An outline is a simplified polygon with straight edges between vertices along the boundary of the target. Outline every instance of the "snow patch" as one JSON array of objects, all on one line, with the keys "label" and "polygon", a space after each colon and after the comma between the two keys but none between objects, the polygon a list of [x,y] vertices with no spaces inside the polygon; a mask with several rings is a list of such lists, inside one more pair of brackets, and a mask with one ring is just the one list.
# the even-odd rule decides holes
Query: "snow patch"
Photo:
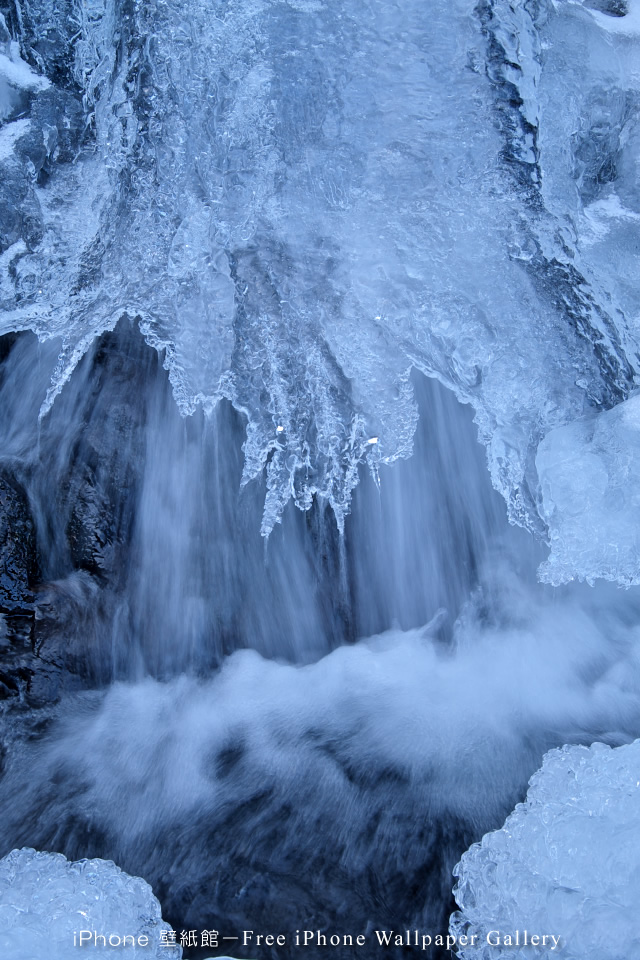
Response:
[{"label": "snow patch", "polygon": [[0,161],[8,159],[13,153],[16,144],[19,139],[29,132],[32,122],[28,119],[18,119],[0,129]]},{"label": "snow patch", "polygon": [[10,57],[0,52],[0,78],[6,80],[10,85],[35,92],[47,89],[51,85],[48,79],[33,72],[27,63],[21,59],[17,50],[17,44],[11,44],[11,52]]},{"label": "snow patch", "polygon": [[631,37],[635,38],[640,37],[640,0],[628,0],[628,13],[622,17],[611,16],[596,10],[590,9],[589,12],[598,24],[600,28],[613,35],[617,35],[623,37]]},{"label": "snow patch", "polygon": [[610,195],[593,202],[584,208],[584,215],[583,230],[580,237],[582,244],[587,246],[604,239],[610,232],[612,225],[611,221],[619,221],[640,222],[640,215],[622,204],[618,195],[612,191]]}]

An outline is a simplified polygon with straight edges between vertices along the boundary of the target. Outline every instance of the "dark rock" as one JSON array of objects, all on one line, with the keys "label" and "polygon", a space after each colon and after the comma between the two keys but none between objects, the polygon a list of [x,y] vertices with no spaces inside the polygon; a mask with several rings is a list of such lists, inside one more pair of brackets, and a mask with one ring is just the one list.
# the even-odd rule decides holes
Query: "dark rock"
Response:
[{"label": "dark rock", "polygon": [[144,341],[134,322],[124,316],[113,332],[103,335],[97,345],[89,381],[82,434],[77,439],[69,472],[63,483],[64,512],[68,517],[66,534],[74,567],[97,576],[114,587],[121,586],[127,570],[126,556],[130,543],[137,493],[143,466],[144,437],[143,430],[146,417],[145,386],[159,366],[158,356]]},{"label": "dark rock", "polygon": [[23,173],[16,169],[10,169],[4,165],[0,179],[0,255],[22,237],[22,217],[21,210],[30,192],[29,184]]},{"label": "dark rock", "polygon": [[53,83],[69,87],[77,86],[74,75],[74,45],[79,33],[77,17],[72,0],[56,0],[55,4],[46,3],[38,4],[16,4],[4,1],[0,3],[0,11],[4,14],[11,36],[20,42],[22,56],[39,72],[46,74]]},{"label": "dark rock", "polygon": [[35,527],[31,516],[26,493],[15,479],[5,470],[0,470],[0,612],[12,615],[32,612],[33,596],[31,589],[31,584],[37,576]]},{"label": "dark rock", "polygon": [[524,199],[534,206],[539,206],[539,188],[541,181],[541,173],[539,163],[538,130],[527,118],[523,109],[523,101],[513,75],[522,71],[520,64],[514,63],[502,40],[503,23],[500,15],[495,12],[495,0],[480,0],[475,9],[475,13],[479,18],[486,41],[486,73],[494,89],[495,119],[504,139],[504,145],[501,156],[506,169],[514,179]]},{"label": "dark rock", "polygon": [[0,700],[19,695],[20,689],[16,678],[9,673],[4,671],[0,671]]},{"label": "dark rock", "polygon": [[[32,127],[28,132],[17,141],[15,149],[16,156],[19,157],[26,166],[30,163],[37,174],[44,164],[47,154],[47,149],[45,144],[42,130],[37,128]],[[32,170],[32,177],[35,175]]]},{"label": "dark rock", "polygon": [[33,122],[38,128],[47,130],[47,145],[48,160],[60,163],[68,163],[74,159],[81,144],[85,128],[85,117],[81,99],[67,90],[50,88],[39,94],[33,104],[32,113]]},{"label": "dark rock", "polygon": [[[114,331],[103,335],[76,370],[39,431],[38,458],[22,462],[20,482],[7,467],[0,468],[0,610],[3,615],[0,642],[1,697],[6,699],[22,693],[31,705],[56,701],[63,691],[100,685],[113,677],[112,624],[121,591],[127,581],[131,539],[138,489],[144,462],[144,429],[149,383],[160,371],[158,353],[146,345],[135,322],[125,316]],[[18,339],[0,340],[4,376],[9,378],[12,362],[25,364],[25,357],[13,351]]]},{"label": "dark rock", "polygon": [[628,5],[627,0],[585,0],[585,6],[614,17],[625,17],[628,13]]},{"label": "dark rock", "polygon": [[[0,364],[2,364],[9,354],[14,345],[20,337],[19,333],[13,332],[15,333],[8,333],[0,337]],[[2,373],[0,368],[0,377]]]},{"label": "dark rock", "polygon": [[35,529],[25,491],[14,477],[6,470],[0,471],[0,700],[19,698],[25,690],[31,674],[29,664],[32,658],[33,600],[32,585],[38,574]]},{"label": "dark rock", "polygon": [[72,574],[64,580],[52,582],[40,586],[37,591],[35,605],[34,641],[33,647],[36,658],[54,668],[90,678],[90,651],[92,638],[95,634],[94,620],[99,606],[99,584],[85,571]]}]

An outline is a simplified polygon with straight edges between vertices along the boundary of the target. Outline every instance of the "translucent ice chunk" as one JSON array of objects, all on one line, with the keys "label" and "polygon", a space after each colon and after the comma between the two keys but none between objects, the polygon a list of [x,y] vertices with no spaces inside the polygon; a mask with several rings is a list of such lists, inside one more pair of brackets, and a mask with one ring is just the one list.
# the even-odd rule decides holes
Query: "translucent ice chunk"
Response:
[{"label": "translucent ice chunk", "polygon": [[12,852],[0,861],[0,956],[5,960],[67,960],[79,948],[81,931],[85,934],[83,945],[99,956],[116,954],[120,960],[133,960],[142,956],[152,960],[180,960],[183,948],[176,945],[162,945],[161,932],[171,930],[162,920],[160,906],[149,885],[142,878],[128,876],[112,862],[98,859],[70,862],[63,855],[24,848]]},{"label": "translucent ice chunk", "polygon": [[632,585],[640,582],[640,396],[637,395],[592,419],[573,423],[553,430],[539,445],[536,463],[542,491],[542,513],[549,529],[551,548],[549,559],[540,567],[541,579],[556,584],[577,578],[592,581],[596,576]]},{"label": "translucent ice chunk", "polygon": [[[566,746],[546,754],[541,770],[532,777],[526,801],[518,805],[500,830],[490,833],[465,853],[453,873],[459,879],[453,891],[460,910],[452,915],[449,931],[458,938],[476,936],[475,944],[458,947],[459,960],[524,960],[536,951],[530,946],[530,936],[547,937],[544,952],[540,938],[534,945],[542,956],[568,960],[636,960],[640,955],[640,919],[637,909],[640,881],[640,739],[631,744],[613,749],[599,742],[590,747]],[[524,930],[528,934],[529,946],[523,946]],[[551,937],[561,938],[555,948]]]}]

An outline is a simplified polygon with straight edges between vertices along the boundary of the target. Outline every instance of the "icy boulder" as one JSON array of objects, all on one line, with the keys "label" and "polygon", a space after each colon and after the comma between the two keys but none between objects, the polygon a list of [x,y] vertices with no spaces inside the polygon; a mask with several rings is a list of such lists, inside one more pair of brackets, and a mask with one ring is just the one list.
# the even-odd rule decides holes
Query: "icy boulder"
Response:
[{"label": "icy boulder", "polygon": [[640,394],[587,421],[577,421],[551,431],[539,445],[536,461],[542,495],[541,512],[548,526],[551,548],[549,559],[540,568],[541,579],[556,585],[574,579],[593,581],[596,577],[612,580],[628,585],[640,583]]},{"label": "icy boulder", "polygon": [[[476,936],[475,945],[459,947],[457,957],[467,960],[523,959],[534,954],[569,960],[637,960],[640,956],[640,917],[636,908],[640,891],[640,739],[631,744],[614,749],[597,742],[592,747],[568,746],[547,753],[542,768],[533,776],[525,803],[519,804],[501,829],[489,834],[467,851],[453,872],[459,879],[453,893],[461,910],[451,915],[450,932],[458,938]],[[561,938],[552,951],[553,939],[547,939],[546,950],[523,947],[524,931],[530,936]],[[517,933],[520,945],[514,946]]]},{"label": "icy boulder", "polygon": [[161,932],[171,929],[162,920],[160,906],[149,885],[142,878],[128,876],[112,862],[98,859],[69,862],[63,855],[41,852],[26,848],[13,851],[0,861],[0,956],[5,960],[68,960],[78,948],[80,931],[90,932],[91,940],[84,938],[83,945],[99,955],[116,955],[121,960],[144,957],[148,960],[179,960],[182,956],[181,946],[161,944]]}]

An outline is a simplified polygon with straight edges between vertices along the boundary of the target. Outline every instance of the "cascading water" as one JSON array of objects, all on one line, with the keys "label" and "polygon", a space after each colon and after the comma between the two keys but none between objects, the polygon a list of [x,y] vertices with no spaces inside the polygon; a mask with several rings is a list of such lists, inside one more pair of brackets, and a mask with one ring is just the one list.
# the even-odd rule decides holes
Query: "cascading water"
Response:
[{"label": "cascading water", "polygon": [[[502,824],[550,747],[603,740],[615,746],[640,736],[640,608],[636,502],[628,488],[640,474],[637,434],[638,290],[629,248],[638,238],[637,2],[352,2],[348,0],[224,0],[39,4],[0,1],[0,411],[0,691],[3,710],[0,857],[18,845],[109,860],[150,882],[171,925],[181,928],[367,934],[382,928],[447,931],[454,863],[471,843]],[[235,946],[238,956],[296,957],[292,939],[284,946]],[[381,948],[370,940],[339,955],[373,959]],[[398,957],[423,951],[407,945],[387,950]]]}]

